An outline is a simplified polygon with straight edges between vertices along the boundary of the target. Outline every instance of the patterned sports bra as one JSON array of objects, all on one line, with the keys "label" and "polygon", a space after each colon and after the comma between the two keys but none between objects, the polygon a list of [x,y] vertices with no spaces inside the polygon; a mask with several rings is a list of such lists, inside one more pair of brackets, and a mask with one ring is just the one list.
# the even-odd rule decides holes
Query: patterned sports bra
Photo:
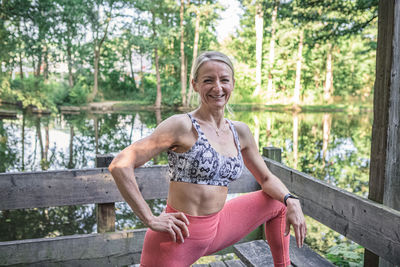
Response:
[{"label": "patterned sports bra", "polygon": [[227,186],[230,182],[235,180],[240,176],[244,166],[241,151],[238,135],[234,126],[230,120],[227,120],[230,126],[238,152],[237,157],[230,157],[219,154],[210,144],[195,118],[191,115],[187,114],[190,118],[198,134],[198,138],[196,142],[187,152],[178,153],[168,149],[169,176],[171,181],[184,182],[198,184],[222,186]]}]

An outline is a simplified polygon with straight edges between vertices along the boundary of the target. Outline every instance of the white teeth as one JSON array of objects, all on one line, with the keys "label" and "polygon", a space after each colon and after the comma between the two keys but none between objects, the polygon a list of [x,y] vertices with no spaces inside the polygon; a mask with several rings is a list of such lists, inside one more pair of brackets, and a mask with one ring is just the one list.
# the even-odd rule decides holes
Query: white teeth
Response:
[{"label": "white teeth", "polygon": [[221,98],[225,96],[226,95],[215,96],[211,96],[210,94],[210,97],[215,98]]}]

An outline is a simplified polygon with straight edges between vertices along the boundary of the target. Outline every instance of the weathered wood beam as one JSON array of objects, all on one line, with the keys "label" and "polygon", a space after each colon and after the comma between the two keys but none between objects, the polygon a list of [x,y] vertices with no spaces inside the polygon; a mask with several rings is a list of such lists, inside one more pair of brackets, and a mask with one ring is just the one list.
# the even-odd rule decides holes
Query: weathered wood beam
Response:
[{"label": "weathered wood beam", "polygon": [[146,229],[137,229],[128,231],[111,233],[78,235],[50,238],[33,239],[16,241],[0,242],[0,266],[17,265],[24,266],[28,265],[41,266],[94,266],[98,267],[105,266],[118,266],[129,265],[133,263],[139,263],[144,238]]},{"label": "weathered wood beam", "polygon": [[400,211],[395,210],[383,205],[356,195],[288,167],[266,158],[263,158],[271,171],[283,181],[289,190],[300,197],[304,213],[366,248],[380,256],[395,264],[400,264]]},{"label": "weathered wood beam", "polygon": [[[36,172],[14,173],[0,173],[0,210],[4,210],[72,205],[100,203],[108,203],[124,201],[118,190],[112,177],[106,168],[96,168],[98,169],[71,170]],[[139,187],[145,199],[167,198],[168,189],[167,166],[153,166],[136,168],[135,173]],[[229,189],[229,193],[251,192],[260,188],[251,173],[246,169],[238,180],[230,184]]]},{"label": "weathered wood beam", "polygon": [[391,79],[390,85],[389,104],[387,131],[387,149],[386,153],[387,157],[385,169],[386,169],[383,202],[386,205],[395,209],[400,210],[400,130],[400,1],[396,1],[394,5],[394,29],[392,46],[393,48],[392,56]]},{"label": "weathered wood beam", "polygon": [[[372,130],[371,155],[370,168],[369,191],[369,199],[382,203],[396,209],[400,209],[400,173],[399,169],[400,157],[400,150],[398,146],[400,139],[399,120],[400,112],[400,17],[400,1],[390,1],[380,0],[378,12],[378,38],[376,58],[376,78],[374,88],[374,118]],[[366,249],[364,259],[364,266],[369,267],[374,267],[379,265],[379,258]],[[380,266],[387,265],[382,260]]]},{"label": "weathered wood beam", "polygon": [[[138,229],[120,232],[66,236],[51,238],[30,239],[14,241],[0,242],[0,266],[92,266],[96,267],[109,266],[125,266],[139,263],[145,234],[147,229]],[[232,246],[216,253],[225,253],[234,251]],[[248,236],[236,243],[247,242],[255,238]]]}]

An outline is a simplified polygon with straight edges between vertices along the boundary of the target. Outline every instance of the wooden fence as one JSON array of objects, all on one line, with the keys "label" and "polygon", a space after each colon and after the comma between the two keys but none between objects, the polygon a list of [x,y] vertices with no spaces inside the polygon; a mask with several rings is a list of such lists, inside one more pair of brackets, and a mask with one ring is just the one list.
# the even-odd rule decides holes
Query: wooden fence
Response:
[{"label": "wooden fence", "polygon": [[[127,265],[139,262],[145,229],[118,232],[114,232],[115,216],[114,203],[123,200],[108,170],[102,167],[93,169],[14,173],[0,174],[0,210],[4,210],[86,204],[97,204],[98,233],[92,234],[0,242],[0,265],[57,265],[62,264],[67,266],[86,265],[106,266],[113,265]],[[400,212],[358,196],[292,169],[266,157],[280,159],[280,149],[272,148],[264,148],[264,159],[269,168],[285,183],[289,190],[300,197],[304,213],[310,216],[394,264],[400,264]],[[139,187],[145,199],[166,198],[168,187],[166,175],[167,166],[154,166],[135,169]],[[260,188],[249,171],[245,170],[240,178],[229,185],[229,193],[241,193],[254,191]],[[109,157],[98,158],[97,166],[105,166],[110,161]]]}]

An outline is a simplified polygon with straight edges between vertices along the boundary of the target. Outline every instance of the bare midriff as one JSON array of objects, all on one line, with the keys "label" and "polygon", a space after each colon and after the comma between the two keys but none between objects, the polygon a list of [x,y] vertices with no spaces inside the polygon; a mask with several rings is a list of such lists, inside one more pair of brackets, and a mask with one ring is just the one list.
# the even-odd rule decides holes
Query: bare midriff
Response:
[{"label": "bare midriff", "polygon": [[204,216],[212,214],[217,212],[221,210],[225,203],[228,191],[227,187],[222,186],[204,185],[195,184],[183,182],[177,182],[171,181],[169,188],[168,198],[167,202],[171,207],[184,213],[189,215],[198,216]]}]

